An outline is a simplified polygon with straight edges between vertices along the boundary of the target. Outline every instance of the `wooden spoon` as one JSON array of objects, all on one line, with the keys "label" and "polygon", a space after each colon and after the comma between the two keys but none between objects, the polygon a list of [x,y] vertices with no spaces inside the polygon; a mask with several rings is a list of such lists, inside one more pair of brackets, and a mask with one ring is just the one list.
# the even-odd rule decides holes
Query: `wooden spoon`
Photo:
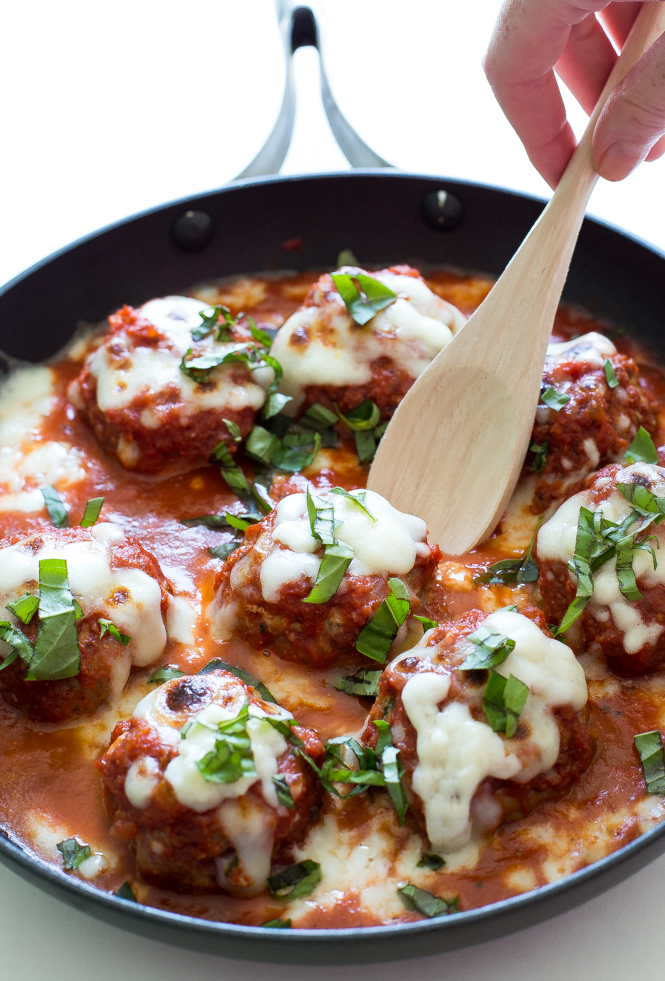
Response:
[{"label": "wooden spoon", "polygon": [[665,2],[645,2],[601,95],[582,138],[552,198],[488,296],[449,345],[438,354],[402,400],[382,440],[369,474],[368,487],[386,497],[398,509],[424,517],[431,537],[449,555],[463,554],[485,538],[501,518],[522,470],[531,435],[548,341],[589,196],[598,178],[592,163],[591,146],[594,126],[609,94],[665,29]]}]

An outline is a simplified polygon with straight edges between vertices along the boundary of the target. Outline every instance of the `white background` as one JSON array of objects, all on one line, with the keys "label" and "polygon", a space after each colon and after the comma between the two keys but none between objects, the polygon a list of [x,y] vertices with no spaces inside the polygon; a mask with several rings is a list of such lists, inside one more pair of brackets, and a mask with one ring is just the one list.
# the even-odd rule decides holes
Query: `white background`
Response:
[{"label": "white background", "polygon": [[[0,283],[74,239],[138,210],[222,185],[248,165],[270,131],[279,109],[284,68],[272,0],[117,0],[112,4],[98,0],[23,0],[0,9]],[[66,908],[0,867],[1,980],[25,981],[43,976],[52,981],[210,979],[273,981],[323,981],[342,976],[350,981],[399,981],[414,971],[421,979],[577,981],[590,975],[613,981],[662,979],[662,922],[665,858],[602,897],[543,926],[474,949],[391,966],[295,968],[255,965],[178,951],[121,932]],[[548,194],[493,100],[479,64],[498,9],[498,0],[330,0],[322,2],[328,76],[339,106],[365,140],[390,162],[404,169],[470,179],[542,195]],[[665,162],[646,165],[620,185],[599,184],[589,211],[665,249]],[[306,48],[295,55],[300,99],[294,144],[282,169],[290,174],[345,167],[319,110],[316,52]],[[577,132],[584,117],[567,97]]]}]

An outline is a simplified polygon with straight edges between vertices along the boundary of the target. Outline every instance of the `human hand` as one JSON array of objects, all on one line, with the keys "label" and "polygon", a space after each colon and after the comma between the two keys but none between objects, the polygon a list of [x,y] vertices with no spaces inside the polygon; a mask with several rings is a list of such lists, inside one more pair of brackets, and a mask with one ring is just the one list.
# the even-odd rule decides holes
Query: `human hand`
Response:
[{"label": "human hand", "polygon": [[[532,163],[550,185],[555,188],[577,144],[554,75],[555,70],[590,115],[617,58],[611,39],[621,48],[642,5],[628,0],[504,0],[484,61],[485,71],[498,102],[523,143]],[[623,179],[643,160],[656,160],[665,150],[665,34],[654,43],[611,94],[595,127],[592,149],[594,166],[600,175],[611,182]]]}]

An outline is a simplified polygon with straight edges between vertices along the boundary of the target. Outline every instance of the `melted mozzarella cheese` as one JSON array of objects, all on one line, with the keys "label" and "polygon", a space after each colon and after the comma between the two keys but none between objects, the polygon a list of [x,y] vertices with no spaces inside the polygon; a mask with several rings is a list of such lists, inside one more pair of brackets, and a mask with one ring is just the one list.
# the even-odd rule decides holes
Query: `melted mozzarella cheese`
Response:
[{"label": "melted mozzarella cheese", "polygon": [[124,789],[127,797],[133,806],[142,809],[147,806],[152,796],[153,791],[159,782],[160,776],[159,766],[156,760],[150,757],[141,757],[133,762],[126,775]]},{"label": "melted mozzarella cheese", "polygon": [[219,809],[219,820],[230,842],[235,850],[244,875],[252,882],[245,886],[230,885],[225,874],[225,868],[228,863],[228,857],[216,859],[218,884],[238,895],[250,896],[257,895],[265,889],[271,866],[274,832],[274,824],[258,802],[249,798],[227,800]]},{"label": "melted mozzarella cheese", "polygon": [[[42,548],[35,552],[20,543],[0,550],[0,618],[15,622],[6,605],[28,591],[36,591],[39,577],[39,562],[44,559],[57,558],[66,560],[69,584],[72,593],[82,607],[84,614],[98,613],[111,620],[118,629],[132,638],[126,650],[133,664],[142,667],[152,663],[162,654],[166,641],[166,632],[161,613],[161,592],[158,582],[141,570],[126,568],[111,570],[109,550],[103,541],[76,541],[63,544],[46,540]],[[3,652],[10,650],[3,644]]]},{"label": "melted mozzarella cheese", "polygon": [[[594,574],[594,592],[587,606],[589,613],[602,622],[608,610],[616,627],[622,632],[624,649],[629,654],[635,653],[646,645],[653,645],[663,631],[663,626],[657,622],[646,623],[641,616],[639,608],[621,594],[616,571],[616,559],[612,558]],[[616,489],[593,509],[590,491],[583,491],[564,502],[549,521],[539,530],[537,550],[540,559],[568,563],[573,559],[580,511],[581,507],[601,512],[610,521],[619,522],[631,512],[631,504]],[[653,494],[659,497],[665,497],[665,468],[637,462],[621,471],[620,479],[622,483],[644,483]],[[659,562],[654,570],[652,557],[644,550],[633,551],[633,568],[636,579],[643,577],[646,586],[665,585],[665,571]],[[661,544],[665,542],[665,529],[659,526],[652,530]],[[577,581],[574,573],[569,571],[572,580]]]},{"label": "melted mozzarella cheese", "polygon": [[413,378],[417,378],[441,349],[446,346],[466,320],[460,311],[433,293],[423,281],[410,276],[382,272],[371,275],[397,293],[396,300],[361,327],[354,322],[340,296],[333,294],[327,295],[320,305],[302,308],[292,315],[279,331],[272,348],[272,353],[285,370],[279,389],[295,399],[291,410],[296,410],[302,400],[304,388],[311,385],[349,386],[367,384],[371,378],[371,362],[385,355],[403,366]]},{"label": "melted mozzarella cheese", "polygon": [[[529,687],[528,699],[520,716],[520,728],[529,734],[504,740],[486,724],[473,718],[467,705],[458,701],[449,702],[439,709],[449,693],[450,679],[447,674],[425,672],[413,675],[407,682],[402,694],[405,710],[417,733],[418,764],[413,775],[413,788],[423,802],[428,836],[434,849],[445,853],[459,849],[468,843],[472,837],[471,801],[481,782],[488,776],[525,782],[554,765],[559,752],[560,738],[552,708],[569,704],[578,712],[586,702],[587,692],[583,670],[568,647],[545,636],[532,621],[518,613],[502,610],[489,615],[483,623],[491,632],[503,634],[515,640],[515,648],[504,662],[494,669],[505,677],[513,675]],[[426,648],[426,634],[420,644],[407,653],[432,657],[437,647]]]},{"label": "melted mozzarella cheese", "polygon": [[[255,379],[238,385],[232,378],[233,364],[215,367],[205,385],[199,385],[180,370],[181,358],[193,345],[191,329],[201,324],[200,312],[210,315],[213,311],[194,298],[173,296],[149,301],[137,311],[167,337],[168,345],[126,347],[121,334],[113,334],[89,359],[90,370],[97,380],[97,403],[103,412],[126,408],[139,397],[152,399],[141,413],[141,422],[147,429],[156,429],[164,423],[173,409],[173,400],[158,401],[159,394],[168,389],[175,391],[181,403],[179,410],[185,417],[210,409],[226,408],[236,410],[248,407],[258,410],[265,401],[265,390]],[[237,343],[217,343],[210,337],[199,343],[198,353],[224,354],[236,349]],[[260,379],[266,388],[272,379],[271,375]],[[131,459],[122,457],[127,466],[131,466]]]},{"label": "melted mozzarella cheese", "polygon": [[618,352],[615,345],[605,336],[597,332],[591,332],[566,342],[553,342],[548,345],[547,354],[547,359],[563,362],[568,362],[572,361],[592,364],[598,367],[603,367],[607,359]]},{"label": "melted mozzarella cheese", "polygon": [[[427,530],[424,521],[418,517],[398,511],[375,491],[350,492],[363,501],[373,518],[347,497],[330,493],[317,493],[314,497],[315,502],[323,503],[334,508],[335,537],[354,548],[354,556],[348,568],[348,575],[380,574],[385,575],[404,575],[411,571],[418,555],[426,551],[425,539]],[[320,560],[311,554],[322,546],[312,535],[307,510],[306,496],[301,493],[285,498],[277,504],[275,525],[272,534],[273,540],[288,547],[271,552],[262,564],[261,581],[263,587],[264,579],[263,567],[271,560],[265,583],[271,596],[278,597],[279,589],[285,582],[296,581],[304,571],[308,578],[315,578]],[[270,600],[264,587],[263,594],[267,601],[275,602],[276,598]]]},{"label": "melted mozzarella cheese", "polygon": [[39,487],[50,484],[61,491],[85,478],[84,458],[81,452],[66,442],[43,440],[39,432],[40,425],[54,407],[53,372],[48,367],[18,369],[4,381],[0,393],[0,511],[38,512],[44,509],[44,500]]}]

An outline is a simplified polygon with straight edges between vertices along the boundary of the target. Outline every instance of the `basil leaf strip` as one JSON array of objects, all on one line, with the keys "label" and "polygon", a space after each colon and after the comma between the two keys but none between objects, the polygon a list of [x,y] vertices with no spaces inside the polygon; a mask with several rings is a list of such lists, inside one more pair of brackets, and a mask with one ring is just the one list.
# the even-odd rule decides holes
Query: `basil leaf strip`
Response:
[{"label": "basil leaf strip", "polygon": [[115,896],[122,899],[133,902],[138,902],[135,894],[128,881],[125,881],[115,893]]},{"label": "basil leaf strip", "polygon": [[372,521],[376,522],[376,518],[367,507],[365,504],[366,492],[365,490],[361,490],[354,494],[340,487],[333,487],[330,492],[331,493],[342,496],[349,500],[369,517]]},{"label": "basil leaf strip", "polygon": [[34,614],[38,610],[39,601],[38,597],[27,593],[12,603],[6,605],[23,624],[29,624]]},{"label": "basil leaf strip", "polygon": [[338,422],[338,415],[320,403],[315,403],[307,409],[304,415],[299,419],[299,425],[308,427],[315,430],[322,431],[329,429]]},{"label": "basil leaf strip", "polygon": [[419,621],[423,626],[423,630],[426,632],[439,626],[438,622],[431,619],[425,616],[418,615],[414,614],[413,616],[415,620]]},{"label": "basil leaf strip", "polygon": [[642,462],[649,464],[658,464],[658,455],[650,435],[644,427],[640,426],[637,433],[630,446],[626,451],[623,458],[629,463]]},{"label": "basil leaf strip", "polygon": [[665,794],[665,756],[661,734],[659,730],[634,735],[634,743],[640,759],[648,794]]},{"label": "basil leaf strip", "polygon": [[483,699],[483,709],[494,732],[505,732],[506,738],[511,738],[515,734],[519,717],[529,695],[529,687],[512,675],[506,678],[497,672],[490,670],[488,680]]},{"label": "basil leaf strip", "polygon": [[227,671],[257,690],[264,700],[272,703],[277,704],[276,700],[267,687],[255,677],[243,669],[232,665],[218,658],[215,658],[206,664],[197,674],[204,675],[216,670],[222,670]]},{"label": "basil leaf strip", "polygon": [[439,855],[432,853],[423,852],[420,859],[417,864],[417,868],[426,868],[432,871],[438,871],[446,865],[445,860]]},{"label": "basil leaf strip", "polygon": [[91,857],[92,853],[89,844],[81,843],[75,838],[70,838],[57,843],[56,847],[63,857],[63,865],[66,870],[77,870],[83,861]]},{"label": "basil leaf strip", "polygon": [[233,421],[223,418],[223,422],[224,422],[231,437],[235,443],[240,443],[242,439],[242,435],[239,425]]},{"label": "basil leaf strip", "polygon": [[427,917],[431,918],[453,914],[459,912],[459,896],[449,901],[434,895],[408,882],[408,884],[397,889],[399,895],[407,909],[415,911]]},{"label": "basil leaf strip", "polygon": [[348,266],[358,267],[358,262],[352,250],[344,249],[339,252],[337,259],[337,267]]},{"label": "basil leaf strip", "polygon": [[397,298],[397,294],[379,281],[362,273],[347,274],[343,273],[332,274],[333,282],[354,321],[361,326],[365,324],[374,317],[376,313],[388,306]]},{"label": "basil leaf strip", "polygon": [[[247,732],[247,723],[249,719],[249,704],[247,699],[235,717],[218,723],[214,749],[210,751],[202,758],[196,761],[196,767],[207,782],[222,784],[234,783],[244,777],[257,777],[250,737]],[[180,731],[185,739],[198,724],[194,719],[191,727]]]},{"label": "basil leaf strip", "polygon": [[[205,310],[201,310],[199,314],[202,323],[191,330],[192,339],[197,342],[201,340],[213,331],[215,332],[215,340],[219,342],[231,340],[231,328],[236,327],[242,313],[236,319],[232,317],[230,309],[223,305],[216,305],[211,314],[206,314]],[[219,321],[221,317],[223,322]]]},{"label": "basil leaf strip", "polygon": [[283,920],[279,918],[274,918],[263,923],[260,925],[264,928],[283,929],[290,929],[292,926],[292,921],[288,919]]},{"label": "basil leaf strip", "polygon": [[[34,656],[34,651],[32,645],[22,632],[7,621],[0,621],[0,639],[12,647],[15,655],[17,655],[29,666]],[[11,655],[3,661],[2,668],[8,666],[17,658]]]},{"label": "basil leaf strip", "polygon": [[244,501],[253,501],[264,515],[270,512],[271,506],[259,493],[255,487],[249,483],[243,471],[234,460],[223,440],[216,446],[211,455],[211,462],[220,463],[220,472],[222,477],[231,489]]},{"label": "basil leaf strip", "polygon": [[365,400],[358,406],[352,410],[345,416],[341,412],[335,405],[340,420],[344,422],[353,432],[373,431],[378,425],[380,420],[380,411],[378,405],[371,400]]},{"label": "basil leaf strip", "polygon": [[131,637],[120,632],[118,628],[109,619],[101,618],[97,620],[100,627],[100,639],[108,632],[112,637],[126,647],[131,641]]},{"label": "basil leaf strip", "polygon": [[223,560],[225,560],[237,549],[243,544],[240,540],[238,541],[233,541],[214,546],[208,548],[208,552],[211,557]]},{"label": "basil leaf strip", "polygon": [[618,387],[619,382],[614,369],[609,359],[604,362],[604,371],[608,387],[612,389]]},{"label": "basil leaf strip", "polygon": [[533,534],[526,552],[523,558],[501,560],[490,566],[487,572],[474,577],[474,584],[498,584],[505,585],[516,584],[520,585],[526,583],[538,581],[539,571],[532,554],[541,521],[540,520]]},{"label": "basil leaf strip", "polygon": [[486,669],[503,663],[515,648],[515,641],[507,636],[492,632],[482,624],[479,628],[467,637],[467,640],[476,645],[476,650],[468,655],[460,666],[460,670],[469,670]]},{"label": "basil leaf strip", "polygon": [[291,900],[305,896],[310,894],[321,880],[321,871],[320,864],[311,860],[304,860],[278,873],[268,877],[267,882],[271,894],[280,898]]},{"label": "basil leaf strip", "polygon": [[158,669],[148,680],[148,684],[162,684],[168,681],[184,676],[186,672],[174,667],[166,666]]},{"label": "basil leaf strip", "polygon": [[89,527],[95,524],[99,517],[105,498],[103,497],[96,497],[98,498],[89,499],[86,504],[83,517],[81,521],[81,527]]},{"label": "basil leaf strip", "polygon": [[351,676],[344,677],[333,683],[333,687],[340,691],[350,695],[369,697],[374,697],[378,696],[378,682],[382,672],[381,669],[373,669],[368,668],[360,670]]},{"label": "basil leaf strip", "polygon": [[387,581],[391,591],[377,609],[369,622],[362,630],[356,642],[356,649],[361,653],[379,662],[384,663],[397,633],[409,614],[410,606],[408,590],[404,583],[399,578],[391,578]]},{"label": "basil leaf strip", "polygon": [[[0,671],[1,671],[8,667],[17,660],[18,656],[17,650],[13,649],[4,659],[0,665]],[[0,635],[0,639],[2,639],[1,634]],[[0,623],[0,627],[3,625]]]},{"label": "basil leaf strip", "polygon": [[529,451],[535,454],[531,466],[532,472],[542,472],[546,466],[548,445],[547,441],[540,443],[532,442],[529,447]]},{"label": "basil leaf strip", "polygon": [[53,486],[47,485],[40,488],[45,504],[47,510],[52,523],[56,527],[66,527],[68,524],[68,513],[59,495]]},{"label": "basil leaf strip", "polygon": [[279,803],[289,809],[294,810],[295,808],[295,804],[289,787],[286,778],[283,774],[274,774],[272,777],[273,784],[275,785],[277,796]]},{"label": "basil leaf strip", "polygon": [[320,566],[315,585],[303,601],[308,603],[321,604],[330,600],[336,593],[347,569],[353,559],[354,553],[351,547],[342,542],[338,542],[333,545],[326,545],[324,557]]},{"label": "basil leaf strip", "polygon": [[549,385],[542,393],[541,391],[540,399],[545,405],[557,412],[558,412],[570,401],[571,396],[558,391]]},{"label": "basil leaf strip", "polygon": [[179,524],[188,527],[204,526],[212,530],[224,529],[228,527],[228,521],[226,515],[208,514],[184,519],[180,519]]},{"label": "basil leaf strip", "polygon": [[26,677],[26,681],[57,680],[78,676],[80,670],[80,653],[76,625],[76,610],[69,586],[66,559],[51,558],[39,560],[39,626],[32,659]]}]

